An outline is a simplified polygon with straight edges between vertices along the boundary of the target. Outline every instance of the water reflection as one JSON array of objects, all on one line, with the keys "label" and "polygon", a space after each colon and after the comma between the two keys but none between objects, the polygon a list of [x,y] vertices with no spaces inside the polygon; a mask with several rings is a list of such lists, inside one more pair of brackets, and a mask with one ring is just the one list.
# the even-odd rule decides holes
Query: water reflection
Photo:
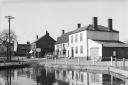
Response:
[{"label": "water reflection", "polygon": [[128,83],[126,82],[128,82],[127,78],[123,78],[122,76],[121,80],[119,77],[118,79],[116,74],[116,76],[111,74],[112,75],[100,73],[94,72],[88,72],[76,71],[68,70],[56,69],[46,68],[38,66],[35,66],[30,68],[16,69],[0,70],[0,85],[128,85]]}]

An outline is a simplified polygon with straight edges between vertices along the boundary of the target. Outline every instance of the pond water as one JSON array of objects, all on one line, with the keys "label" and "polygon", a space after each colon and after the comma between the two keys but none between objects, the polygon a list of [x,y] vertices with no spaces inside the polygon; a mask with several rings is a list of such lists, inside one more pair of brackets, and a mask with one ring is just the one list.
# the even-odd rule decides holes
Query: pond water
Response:
[{"label": "pond water", "polygon": [[0,70],[0,85],[128,85],[128,78],[124,77],[125,76],[120,76],[116,74],[112,73],[105,72],[91,71],[78,71],[68,70],[60,69],[46,68],[39,66],[33,66],[33,67],[18,69],[12,69],[4,70]]}]

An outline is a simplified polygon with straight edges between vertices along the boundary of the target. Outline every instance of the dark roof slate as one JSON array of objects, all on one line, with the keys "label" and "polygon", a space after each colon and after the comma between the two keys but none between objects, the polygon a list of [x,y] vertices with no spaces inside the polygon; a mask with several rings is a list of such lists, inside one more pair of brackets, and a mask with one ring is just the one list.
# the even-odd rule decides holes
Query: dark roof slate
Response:
[{"label": "dark roof slate", "polygon": [[[65,43],[69,41],[68,38],[69,40],[68,36],[72,34],[80,32],[85,30],[92,31],[99,31],[110,32],[108,27],[103,26],[99,25],[98,26],[97,30],[94,30],[94,28],[92,24],[90,24],[90,25],[79,28],[76,29],[72,31],[66,33],[57,38],[57,40],[56,44],[58,44]],[[111,32],[115,32],[118,33],[120,32],[113,29]]]}]

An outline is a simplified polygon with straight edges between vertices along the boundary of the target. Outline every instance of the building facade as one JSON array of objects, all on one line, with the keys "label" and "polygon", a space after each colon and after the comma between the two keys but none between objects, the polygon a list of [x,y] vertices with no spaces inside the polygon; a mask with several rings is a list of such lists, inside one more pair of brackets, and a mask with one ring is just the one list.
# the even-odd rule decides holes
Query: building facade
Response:
[{"label": "building facade", "polygon": [[30,50],[31,48],[31,46],[29,42],[26,43],[28,44],[18,44],[17,47],[17,51],[16,55],[19,56],[26,56]]},{"label": "building facade", "polygon": [[[0,57],[5,57],[6,55],[6,58],[9,54],[9,43],[5,41],[6,42],[1,43],[0,46]],[[14,55],[14,47],[13,43],[10,43],[11,49],[10,49],[11,51],[11,55]]]},{"label": "building facade", "polygon": [[[98,21],[97,17],[93,17],[93,24],[91,24],[87,26],[81,27],[81,23],[80,25],[79,23],[77,29],[74,30],[70,32],[64,34],[60,37],[61,39],[63,35],[67,35],[68,38],[66,43],[68,43],[68,46],[66,50],[68,51],[68,56],[71,57],[84,57],[88,59],[94,59],[94,58],[98,60],[99,60],[104,57],[117,56],[120,58],[122,58],[118,56],[120,56],[124,57],[128,56],[127,51],[128,45],[120,41],[119,40],[119,31],[113,29],[112,23],[112,19],[108,19],[108,27],[102,26],[103,25],[98,25]],[[56,41],[58,42],[61,40],[59,39]],[[64,43],[62,42],[60,43],[58,44],[60,44]],[[57,43],[56,46],[58,45]],[[105,51],[108,50],[107,52]],[[112,52],[109,52],[110,51]],[[108,52],[110,53],[107,53]]]},{"label": "building facade", "polygon": [[38,40],[38,36],[37,35],[37,40],[32,43],[31,44],[31,49],[33,50],[35,58],[36,57],[44,57],[45,54],[50,53],[52,54],[54,51],[54,46],[56,41],[51,37],[47,31],[46,30],[46,34],[40,38]]}]

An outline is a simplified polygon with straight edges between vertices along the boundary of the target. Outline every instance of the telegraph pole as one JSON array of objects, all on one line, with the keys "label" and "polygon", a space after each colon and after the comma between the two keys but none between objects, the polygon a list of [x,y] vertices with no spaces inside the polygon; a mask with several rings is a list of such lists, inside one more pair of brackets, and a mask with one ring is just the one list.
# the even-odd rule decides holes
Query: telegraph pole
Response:
[{"label": "telegraph pole", "polygon": [[10,63],[11,61],[11,50],[10,37],[10,23],[11,19],[14,19],[14,17],[10,16],[6,16],[4,17],[8,19],[9,27],[9,49],[8,53],[9,51],[9,57],[8,55],[9,58]]}]

